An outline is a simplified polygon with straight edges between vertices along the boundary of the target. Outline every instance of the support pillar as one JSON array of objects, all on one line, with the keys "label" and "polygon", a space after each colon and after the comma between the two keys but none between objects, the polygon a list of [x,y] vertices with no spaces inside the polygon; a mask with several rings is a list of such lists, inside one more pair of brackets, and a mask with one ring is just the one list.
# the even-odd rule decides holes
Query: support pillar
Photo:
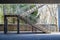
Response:
[{"label": "support pillar", "polygon": [[8,33],[7,32],[7,18],[4,14],[4,34]]}]

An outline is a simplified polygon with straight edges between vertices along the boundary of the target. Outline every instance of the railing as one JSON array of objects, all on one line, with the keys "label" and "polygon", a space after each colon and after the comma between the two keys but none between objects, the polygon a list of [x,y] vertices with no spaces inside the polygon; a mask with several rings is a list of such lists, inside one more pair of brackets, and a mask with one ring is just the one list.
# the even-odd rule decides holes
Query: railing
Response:
[{"label": "railing", "polygon": [[[35,28],[28,24],[20,24],[19,28],[19,32],[22,33],[43,33],[43,31],[39,30],[36,28]],[[37,24],[37,26],[39,26],[43,28],[45,30],[44,28],[46,28],[48,32],[49,29],[51,32],[55,32],[57,30],[55,29],[56,25],[54,24]],[[8,33],[17,31],[16,26],[17,28],[17,24],[8,24],[7,31]],[[5,24],[0,24],[0,28],[1,28],[3,29],[0,29],[0,31],[3,31],[4,26],[3,28],[4,25]]]}]

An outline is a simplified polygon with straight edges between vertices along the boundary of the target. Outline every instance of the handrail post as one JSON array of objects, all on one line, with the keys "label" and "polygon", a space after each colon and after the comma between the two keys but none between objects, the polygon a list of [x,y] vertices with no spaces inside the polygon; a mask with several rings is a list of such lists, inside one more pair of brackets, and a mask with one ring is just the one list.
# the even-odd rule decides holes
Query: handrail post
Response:
[{"label": "handrail post", "polygon": [[33,25],[32,27],[32,33],[33,31]]},{"label": "handrail post", "polygon": [[19,14],[17,17],[17,34],[19,34]]}]

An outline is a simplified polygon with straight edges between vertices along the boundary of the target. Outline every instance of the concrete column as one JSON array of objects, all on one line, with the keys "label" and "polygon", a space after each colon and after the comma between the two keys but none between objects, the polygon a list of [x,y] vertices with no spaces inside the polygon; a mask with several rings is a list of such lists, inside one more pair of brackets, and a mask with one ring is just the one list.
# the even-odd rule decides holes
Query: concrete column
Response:
[{"label": "concrete column", "polygon": [[58,22],[59,32],[60,30],[60,5],[58,5]]}]

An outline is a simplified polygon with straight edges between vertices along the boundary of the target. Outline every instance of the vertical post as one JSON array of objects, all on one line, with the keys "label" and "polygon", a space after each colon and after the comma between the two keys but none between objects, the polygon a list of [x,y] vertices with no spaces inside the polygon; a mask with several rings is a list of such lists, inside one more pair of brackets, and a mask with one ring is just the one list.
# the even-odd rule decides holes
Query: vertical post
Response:
[{"label": "vertical post", "polygon": [[33,25],[32,27],[32,33],[33,31]]},{"label": "vertical post", "polygon": [[4,16],[4,34],[8,33],[7,32],[7,18],[5,14]]},{"label": "vertical post", "polygon": [[17,34],[19,34],[19,16],[17,16]]},{"label": "vertical post", "polygon": [[37,30],[35,27],[35,34]]}]

